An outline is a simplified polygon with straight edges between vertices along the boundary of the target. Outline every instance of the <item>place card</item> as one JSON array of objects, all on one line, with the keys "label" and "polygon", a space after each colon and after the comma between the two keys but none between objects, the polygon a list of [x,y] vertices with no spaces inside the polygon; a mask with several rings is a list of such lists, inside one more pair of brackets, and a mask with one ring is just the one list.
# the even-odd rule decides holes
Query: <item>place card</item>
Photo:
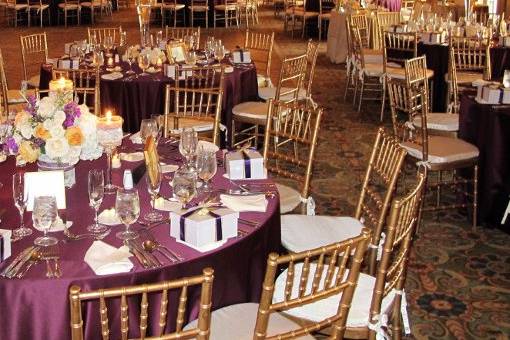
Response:
[{"label": "place card", "polygon": [[64,172],[60,169],[55,171],[28,172],[24,174],[25,182],[25,194],[27,197],[27,211],[32,211],[33,209],[35,197],[42,196],[55,196],[56,198],[58,209],[66,209],[66,198],[64,176]]}]

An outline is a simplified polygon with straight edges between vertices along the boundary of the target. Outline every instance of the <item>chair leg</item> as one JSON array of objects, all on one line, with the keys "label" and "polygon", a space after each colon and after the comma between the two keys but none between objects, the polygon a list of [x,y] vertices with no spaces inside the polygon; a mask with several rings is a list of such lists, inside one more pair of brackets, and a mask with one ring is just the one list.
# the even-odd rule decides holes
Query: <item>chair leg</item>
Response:
[{"label": "chair leg", "polygon": [[386,78],[383,78],[382,85],[382,92],[381,107],[380,118],[380,122],[383,122],[385,105],[386,93]]},{"label": "chair leg", "polygon": [[361,85],[360,91],[360,95],[359,100],[358,107],[357,111],[360,112],[362,100],[363,100],[364,86],[364,79],[360,79]]},{"label": "chair leg", "polygon": [[478,183],[478,165],[474,165],[473,185],[473,223],[472,221],[473,230],[475,230],[477,225],[477,216],[478,196],[478,187],[477,189]]}]

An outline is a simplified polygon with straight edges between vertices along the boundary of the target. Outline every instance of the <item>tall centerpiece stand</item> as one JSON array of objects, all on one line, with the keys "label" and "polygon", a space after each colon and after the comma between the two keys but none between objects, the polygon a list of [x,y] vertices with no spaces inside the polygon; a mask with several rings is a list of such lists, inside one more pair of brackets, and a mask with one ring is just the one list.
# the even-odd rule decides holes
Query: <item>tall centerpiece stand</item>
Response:
[{"label": "tall centerpiece stand", "polygon": [[152,0],[137,0],[136,5],[140,30],[141,44],[142,49],[149,44],[150,30],[150,18],[151,14]]},{"label": "tall centerpiece stand", "polygon": [[97,121],[97,134],[98,142],[104,149],[107,156],[107,164],[106,181],[104,189],[106,193],[115,193],[118,187],[112,184],[112,156],[117,147],[121,145],[123,136],[122,127],[123,120],[120,116],[112,115],[112,111],[107,111],[105,117],[99,117]]}]

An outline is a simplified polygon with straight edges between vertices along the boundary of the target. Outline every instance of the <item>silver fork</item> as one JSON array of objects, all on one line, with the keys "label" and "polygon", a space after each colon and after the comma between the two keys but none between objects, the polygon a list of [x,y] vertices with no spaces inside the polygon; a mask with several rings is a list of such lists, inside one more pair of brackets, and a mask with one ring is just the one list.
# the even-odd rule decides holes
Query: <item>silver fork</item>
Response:
[{"label": "silver fork", "polygon": [[56,246],[47,247],[44,252],[42,258],[45,260],[47,268],[46,277],[51,278],[58,278],[62,276],[62,273],[60,263],[60,249],[57,244]]}]

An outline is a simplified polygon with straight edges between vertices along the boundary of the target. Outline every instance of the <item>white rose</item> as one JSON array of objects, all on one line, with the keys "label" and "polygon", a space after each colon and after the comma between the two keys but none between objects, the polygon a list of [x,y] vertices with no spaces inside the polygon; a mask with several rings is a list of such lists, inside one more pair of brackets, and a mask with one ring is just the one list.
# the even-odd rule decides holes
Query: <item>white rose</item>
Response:
[{"label": "white rose", "polygon": [[90,114],[90,112],[88,106],[84,104],[79,105],[78,107],[80,111],[81,115]]},{"label": "white rose", "polygon": [[87,136],[90,135],[94,135],[95,137],[96,131],[96,116],[93,115],[87,112],[86,113],[82,113],[77,122],[75,125],[79,126],[82,131],[83,134]]},{"label": "white rose", "polygon": [[66,139],[64,138],[56,138],[52,136],[53,137],[46,141],[45,148],[45,152],[47,156],[53,159],[61,159],[65,158],[66,154],[68,154],[70,150],[69,144],[68,144]]},{"label": "white rose", "polygon": [[55,123],[55,124],[59,125],[63,125],[64,122],[66,118],[66,115],[64,111],[63,111],[60,110],[55,112],[53,119]]},{"label": "white rose", "polygon": [[61,124],[59,125],[54,122],[53,123],[48,130],[50,133],[52,138],[63,138],[65,134],[65,130]]},{"label": "white rose", "polygon": [[48,118],[52,116],[55,108],[55,104],[53,99],[48,96],[41,99],[39,102],[37,111],[39,115],[43,117]]},{"label": "white rose", "polygon": [[18,126],[18,128],[21,134],[25,139],[29,139],[32,137],[33,133],[33,129],[31,124],[27,121],[28,122],[24,122]]}]

